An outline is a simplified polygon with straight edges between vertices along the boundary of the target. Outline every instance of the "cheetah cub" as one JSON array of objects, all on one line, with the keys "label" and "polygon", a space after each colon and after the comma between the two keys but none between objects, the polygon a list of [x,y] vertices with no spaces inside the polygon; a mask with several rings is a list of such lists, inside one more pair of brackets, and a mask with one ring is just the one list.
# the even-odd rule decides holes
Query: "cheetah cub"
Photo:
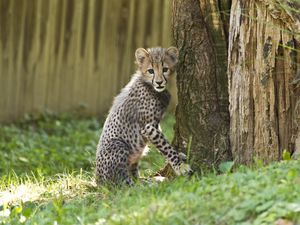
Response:
[{"label": "cheetah cub", "polygon": [[138,169],[138,163],[149,142],[155,145],[158,150],[162,153],[177,175],[186,174],[191,172],[190,166],[184,163],[184,157],[175,150],[168,142],[162,133],[159,129],[159,124],[168,104],[170,99],[170,95],[166,88],[168,77],[173,73],[178,60],[178,49],[174,47],[170,47],[167,49],[158,47],[146,49],[140,48],[135,51],[136,62],[138,69],[130,81],[115,99],[105,122],[101,136],[97,147],[96,160],[96,175],[97,183],[109,182],[115,184],[120,183],[133,184],[133,178],[138,178],[139,174]]}]

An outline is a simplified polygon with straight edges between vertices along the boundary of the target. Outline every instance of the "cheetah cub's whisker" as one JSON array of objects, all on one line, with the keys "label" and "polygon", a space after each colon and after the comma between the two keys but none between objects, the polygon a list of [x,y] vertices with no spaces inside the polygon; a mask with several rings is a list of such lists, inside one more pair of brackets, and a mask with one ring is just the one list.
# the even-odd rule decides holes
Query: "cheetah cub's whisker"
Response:
[{"label": "cheetah cub's whisker", "polygon": [[174,73],[175,66],[178,61],[178,49],[174,47],[170,47],[166,49],[159,47],[146,49],[140,48],[135,51],[136,62],[138,69],[130,81],[115,99],[105,122],[101,136],[97,147],[96,160],[96,177],[98,184],[105,182],[116,184],[123,183],[130,185],[134,183],[133,178],[138,178],[139,174],[138,169],[138,163],[149,142],[155,145],[158,150],[163,154],[167,161],[178,175],[191,173],[191,169],[189,165],[184,162],[185,160],[183,155],[178,153],[168,142],[162,133],[159,129],[159,123],[170,101],[170,95],[166,88],[168,77]]}]

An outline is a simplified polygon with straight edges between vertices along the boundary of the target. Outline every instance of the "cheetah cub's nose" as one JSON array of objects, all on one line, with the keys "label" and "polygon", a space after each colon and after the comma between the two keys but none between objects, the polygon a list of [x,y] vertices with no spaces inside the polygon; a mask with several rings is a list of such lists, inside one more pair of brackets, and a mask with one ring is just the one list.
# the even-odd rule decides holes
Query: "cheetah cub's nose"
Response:
[{"label": "cheetah cub's nose", "polygon": [[156,83],[160,86],[163,82],[164,81],[156,81]]}]

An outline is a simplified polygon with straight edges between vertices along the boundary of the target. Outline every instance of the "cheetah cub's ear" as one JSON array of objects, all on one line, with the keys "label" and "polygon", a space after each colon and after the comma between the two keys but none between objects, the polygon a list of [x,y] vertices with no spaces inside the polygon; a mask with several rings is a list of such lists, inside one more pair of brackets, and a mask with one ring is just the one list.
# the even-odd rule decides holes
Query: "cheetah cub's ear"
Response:
[{"label": "cheetah cub's ear", "polygon": [[166,51],[165,56],[166,54],[165,59],[165,61],[168,63],[169,67],[173,67],[177,64],[179,55],[179,52],[177,48],[175,47],[169,47]]},{"label": "cheetah cub's ear", "polygon": [[147,50],[143,48],[138,48],[135,53],[136,61],[137,65],[140,67],[141,67],[146,64],[147,61],[148,63],[149,59],[149,54]]}]

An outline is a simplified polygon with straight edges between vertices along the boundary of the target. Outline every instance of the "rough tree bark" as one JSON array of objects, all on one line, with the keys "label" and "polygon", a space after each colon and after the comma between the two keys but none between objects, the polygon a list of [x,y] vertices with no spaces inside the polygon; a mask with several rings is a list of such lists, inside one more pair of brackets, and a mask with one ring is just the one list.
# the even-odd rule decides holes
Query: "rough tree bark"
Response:
[{"label": "rough tree bark", "polygon": [[251,163],[254,158],[260,158],[267,162],[280,159],[284,149],[300,152],[300,134],[299,130],[300,120],[300,57],[299,51],[300,29],[300,5],[290,0],[256,0],[250,1],[232,0],[229,36],[228,74],[229,78],[230,121],[230,139],[232,152],[235,160],[240,163]]},{"label": "rough tree bark", "polygon": [[186,152],[190,142],[191,149],[190,156],[192,156],[191,161],[193,169],[203,168],[210,168],[222,161],[230,159],[231,155],[229,149],[229,122],[228,99],[228,82],[226,72],[226,61],[227,57],[226,52],[226,27],[228,23],[225,16],[221,15],[221,11],[228,9],[229,1],[220,1],[214,0],[208,1],[186,0],[173,0],[173,31],[175,43],[180,50],[179,63],[177,71],[178,105],[176,109],[176,115],[175,136],[173,144],[181,151]]}]

